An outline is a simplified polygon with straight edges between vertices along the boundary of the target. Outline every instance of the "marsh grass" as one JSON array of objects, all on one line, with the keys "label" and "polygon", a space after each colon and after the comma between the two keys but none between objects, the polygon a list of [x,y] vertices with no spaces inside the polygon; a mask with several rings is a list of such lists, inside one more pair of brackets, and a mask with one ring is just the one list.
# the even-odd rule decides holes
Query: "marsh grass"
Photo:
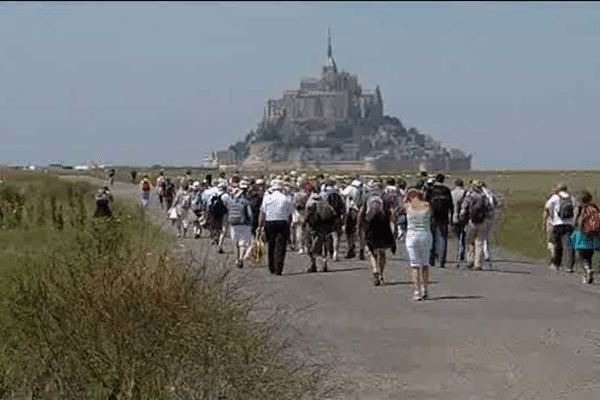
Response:
[{"label": "marsh grass", "polygon": [[[90,187],[60,181],[32,175],[27,179],[16,180],[0,188],[10,201],[3,206],[11,221],[0,232],[0,275],[2,291],[0,295],[0,398],[77,399],[299,399],[314,395],[318,374],[317,369],[285,355],[285,344],[273,340],[273,325],[255,322],[250,316],[251,305],[228,280],[228,265],[214,265],[211,260],[173,252],[172,239],[141,213],[135,201],[118,201],[113,218],[90,218]],[[20,220],[14,217],[16,206],[23,210]],[[15,193],[27,193],[22,200]]]}]

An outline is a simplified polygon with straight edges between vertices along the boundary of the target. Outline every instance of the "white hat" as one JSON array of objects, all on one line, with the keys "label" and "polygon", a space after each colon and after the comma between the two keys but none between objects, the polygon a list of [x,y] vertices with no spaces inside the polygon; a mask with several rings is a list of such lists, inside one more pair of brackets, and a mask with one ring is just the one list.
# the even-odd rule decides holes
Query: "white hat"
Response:
[{"label": "white hat", "polygon": [[239,184],[239,188],[244,189],[248,188],[249,187],[249,183],[245,180],[241,180]]},{"label": "white hat", "polygon": [[282,189],[282,181],[279,179],[273,179],[270,183],[270,187],[273,189]]},{"label": "white hat", "polygon": [[353,182],[352,180],[351,186],[358,187],[360,187],[361,183],[359,180],[354,180]]},{"label": "white hat", "polygon": [[196,189],[200,187],[200,183],[199,181],[195,181],[193,184],[193,188]]},{"label": "white hat", "polygon": [[255,184],[260,185],[264,184],[266,182],[262,179],[257,179],[255,182]]}]

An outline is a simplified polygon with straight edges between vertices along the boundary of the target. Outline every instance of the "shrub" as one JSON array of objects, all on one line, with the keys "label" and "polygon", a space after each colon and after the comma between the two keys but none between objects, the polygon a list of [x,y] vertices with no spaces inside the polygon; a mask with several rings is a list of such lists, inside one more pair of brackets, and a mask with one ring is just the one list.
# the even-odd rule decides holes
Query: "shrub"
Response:
[{"label": "shrub", "polygon": [[[66,185],[65,191],[33,202],[32,213],[44,209],[39,202],[48,203],[52,218],[31,218],[30,235],[36,238],[37,248],[28,248],[26,241],[14,243],[20,255],[14,258],[15,268],[2,267],[3,287],[0,309],[0,326],[3,346],[0,355],[0,399],[21,394],[30,398],[97,399],[296,399],[313,392],[317,372],[282,356],[282,348],[270,336],[269,326],[252,321],[248,316],[250,310],[247,303],[224,290],[228,268],[219,268],[205,259],[202,264],[189,256],[176,256],[172,250],[172,239],[138,212],[137,204],[120,201],[113,218],[88,218],[83,191]],[[23,235],[25,228],[21,223],[2,235]]]}]

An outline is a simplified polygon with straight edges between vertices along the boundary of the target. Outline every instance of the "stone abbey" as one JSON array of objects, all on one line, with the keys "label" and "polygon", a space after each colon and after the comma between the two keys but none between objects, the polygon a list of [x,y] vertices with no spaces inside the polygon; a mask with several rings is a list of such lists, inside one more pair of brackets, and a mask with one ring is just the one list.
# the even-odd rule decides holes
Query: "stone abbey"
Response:
[{"label": "stone abbey", "polygon": [[267,99],[262,120],[255,131],[251,131],[244,140],[230,146],[227,152],[216,152],[213,157],[217,163],[242,165],[249,168],[280,164],[281,167],[306,168],[317,166],[326,170],[329,164],[339,166],[355,164],[360,170],[365,164],[357,161],[368,162],[368,169],[378,170],[389,169],[465,170],[471,169],[471,155],[467,156],[461,150],[444,148],[440,143],[412,128],[406,129],[397,118],[384,115],[384,106],[379,87],[374,90],[363,90],[355,73],[338,70],[333,54],[330,34],[327,56],[319,77],[301,79],[299,89],[285,90],[281,99]]}]

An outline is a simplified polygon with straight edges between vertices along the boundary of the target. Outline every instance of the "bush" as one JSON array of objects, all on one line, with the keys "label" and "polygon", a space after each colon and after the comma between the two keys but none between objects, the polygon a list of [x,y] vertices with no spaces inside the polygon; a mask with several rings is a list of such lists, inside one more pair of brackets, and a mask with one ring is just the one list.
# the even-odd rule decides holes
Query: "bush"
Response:
[{"label": "bush", "polygon": [[[47,203],[46,198],[30,211],[37,226],[35,233],[46,237],[38,250],[29,249],[14,259],[15,268],[3,268],[4,281],[0,316],[3,348],[0,357],[0,398],[23,395],[31,398],[96,399],[297,399],[312,393],[316,382],[315,372],[282,357],[281,348],[269,335],[269,326],[249,320],[247,303],[234,298],[223,289],[227,268],[221,272],[206,261],[201,264],[188,257],[175,257],[171,239],[137,211],[137,204],[121,203],[113,218],[92,219],[85,214],[85,199],[72,189],[63,197],[56,195],[55,203],[77,213],[65,213],[63,229],[57,229],[54,219],[39,217],[34,211]],[[7,234],[25,231],[24,226],[17,226]],[[18,250],[23,250],[25,243],[17,243]]]}]

